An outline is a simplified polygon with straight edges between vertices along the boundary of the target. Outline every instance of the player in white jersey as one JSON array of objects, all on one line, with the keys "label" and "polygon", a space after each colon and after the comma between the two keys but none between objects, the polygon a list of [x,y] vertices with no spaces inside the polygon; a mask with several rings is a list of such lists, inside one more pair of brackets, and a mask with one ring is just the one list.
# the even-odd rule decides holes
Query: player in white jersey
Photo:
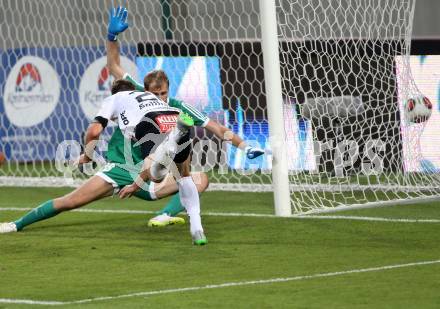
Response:
[{"label": "player in white jersey", "polygon": [[[179,122],[179,128],[172,128],[173,126],[161,126],[163,118],[174,119],[174,127],[180,111],[169,106],[152,94],[147,92],[126,91],[114,95],[108,98],[96,117],[98,121],[105,122],[111,120],[117,121],[119,127],[126,137],[139,143],[143,158],[146,158],[145,165],[146,169],[142,170],[140,164],[120,164],[119,170],[127,169],[135,177],[138,173],[142,176],[138,179],[146,180],[151,174],[149,170],[151,166],[157,165],[150,155],[159,142],[167,136],[165,132],[172,130],[167,134],[175,139],[168,139],[176,143],[184,143],[183,151],[174,151],[178,154],[171,158],[175,161],[181,176],[177,181],[181,196],[182,203],[185,207],[190,218],[190,227],[194,244],[199,245],[207,244],[201,224],[199,199],[197,189],[189,173],[181,168],[190,151],[190,143],[186,143],[185,138],[189,141],[189,130],[191,123]],[[47,201],[14,222],[0,224],[0,233],[16,232],[33,223],[50,218],[62,212],[81,207],[91,202],[113,194],[120,179],[121,173],[114,173],[109,176],[104,171],[92,177],[81,186],[72,192],[62,197]],[[143,187],[144,183],[137,181],[136,183],[148,192],[148,188]],[[94,135],[88,128],[87,136]],[[160,181],[160,175],[155,175],[155,180]],[[92,157],[89,150],[86,156]],[[163,158],[158,163],[163,164]],[[164,154],[169,157],[169,152]]]},{"label": "player in white jersey", "polygon": [[[203,231],[200,215],[200,203],[197,188],[192,179],[189,170],[185,168],[184,163],[189,156],[191,147],[190,132],[186,127],[194,125],[192,118],[184,119],[181,114],[178,122],[179,110],[170,106],[149,92],[128,91],[115,94],[105,99],[99,112],[97,118],[117,120],[119,128],[127,139],[135,140],[140,144],[142,157],[146,158],[138,177],[132,185],[123,189],[120,193],[120,197],[128,197],[141,189],[148,179],[158,182],[162,181],[168,173],[171,163],[175,162],[179,173],[176,178],[179,189],[180,198],[190,218],[190,228],[194,241],[198,244],[207,243]],[[133,170],[133,165],[126,165],[126,169]],[[154,156],[150,155],[154,151]],[[135,169],[135,173],[140,172]],[[162,141],[166,138],[166,142]],[[174,127],[177,122],[177,127]]]}]

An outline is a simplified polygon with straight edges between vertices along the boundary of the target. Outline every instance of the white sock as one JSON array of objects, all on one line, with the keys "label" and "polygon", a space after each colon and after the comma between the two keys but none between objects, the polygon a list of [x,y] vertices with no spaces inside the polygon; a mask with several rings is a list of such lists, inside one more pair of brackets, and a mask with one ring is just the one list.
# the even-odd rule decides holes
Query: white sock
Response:
[{"label": "white sock", "polygon": [[179,124],[171,130],[168,134],[168,138],[169,140],[175,142],[173,143],[178,143],[183,136],[189,131],[188,127],[185,127]]},{"label": "white sock", "polygon": [[184,206],[190,219],[190,229],[192,235],[197,231],[203,231],[201,220],[200,211],[200,201],[199,196],[196,185],[194,183],[191,176],[186,176],[188,177],[183,177],[178,180],[177,181],[179,189],[179,194],[182,205]]},{"label": "white sock", "polygon": [[150,174],[152,177],[154,181],[161,181],[165,178],[169,171],[169,167],[166,166],[156,161],[154,161],[151,165],[150,170]]},{"label": "white sock", "polygon": [[151,176],[153,177],[155,181],[161,181],[168,173],[169,168],[172,163],[175,156],[178,150],[178,146],[177,144],[180,140],[187,132],[187,128],[179,126],[176,126],[168,135],[164,141],[158,146],[154,153],[154,161],[151,166],[150,171]]},{"label": "white sock", "polygon": [[183,126],[178,123],[177,126],[172,129],[168,134],[166,138],[158,148],[159,149],[162,144],[165,151],[164,151],[168,157],[172,156],[176,154],[178,150],[178,143],[185,135],[188,131],[188,127]]}]

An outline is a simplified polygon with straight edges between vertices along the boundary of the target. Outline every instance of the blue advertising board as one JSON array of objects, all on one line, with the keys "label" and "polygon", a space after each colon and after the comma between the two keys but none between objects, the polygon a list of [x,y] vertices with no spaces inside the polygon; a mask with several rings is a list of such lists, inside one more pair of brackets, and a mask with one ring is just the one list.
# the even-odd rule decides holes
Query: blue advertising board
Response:
[{"label": "blue advertising board", "polygon": [[[81,141],[82,134],[86,129],[90,121],[90,114],[100,106],[95,106],[106,96],[110,95],[110,84],[111,79],[105,67],[105,47],[97,47],[77,48],[24,48],[2,51],[0,55],[3,69],[0,78],[0,150],[4,152],[8,159],[21,162],[50,160],[54,159],[57,145],[65,140],[74,140]],[[83,82],[87,77],[87,72],[93,64],[98,65],[96,72],[89,72],[91,82]],[[132,47],[123,48],[123,53],[135,55],[136,49]],[[82,90],[81,83],[85,85]]]}]

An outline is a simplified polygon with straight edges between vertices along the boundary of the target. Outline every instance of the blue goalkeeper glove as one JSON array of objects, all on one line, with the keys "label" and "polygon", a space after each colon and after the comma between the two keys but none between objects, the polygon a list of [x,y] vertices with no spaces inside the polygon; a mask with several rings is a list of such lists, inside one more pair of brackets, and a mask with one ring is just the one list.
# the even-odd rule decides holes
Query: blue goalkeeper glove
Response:
[{"label": "blue goalkeeper glove", "polygon": [[266,152],[263,149],[251,147],[249,146],[245,148],[245,152],[248,159],[254,159],[264,154]]},{"label": "blue goalkeeper glove", "polygon": [[127,19],[128,13],[127,9],[119,6],[118,8],[111,8],[109,12],[108,36],[108,41],[116,41],[117,39],[117,35],[121,33],[127,29],[128,27]]}]

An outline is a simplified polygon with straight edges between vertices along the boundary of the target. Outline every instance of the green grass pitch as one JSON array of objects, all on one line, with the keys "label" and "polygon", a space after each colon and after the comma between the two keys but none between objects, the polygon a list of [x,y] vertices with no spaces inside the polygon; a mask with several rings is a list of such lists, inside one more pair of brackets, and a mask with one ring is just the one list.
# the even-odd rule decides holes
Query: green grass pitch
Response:
[{"label": "green grass pitch", "polygon": [[[303,219],[262,217],[205,215],[203,219],[209,243],[203,247],[195,247],[191,245],[188,225],[154,229],[147,228],[146,221],[153,215],[130,213],[99,213],[69,212],[26,228],[23,232],[0,236],[0,308],[27,308],[31,305],[5,303],[12,300],[53,301],[65,303],[62,308],[319,308],[440,308],[440,263],[419,264],[424,261],[440,261],[440,207],[436,203],[361,210],[332,214],[336,215],[389,218],[435,219],[434,222],[410,222],[370,221],[339,219]],[[271,193],[256,193],[208,192],[202,196],[202,212],[271,214],[273,210]],[[62,195],[70,190],[66,188],[0,188],[0,221],[10,221],[25,213],[19,210],[7,211],[10,207],[33,207],[50,198]],[[159,210],[167,200],[149,203],[136,199],[121,201],[117,198],[109,198],[89,205],[85,209],[130,210]],[[100,297],[109,297],[79,304],[70,302]],[[387,270],[384,266],[420,263]],[[276,278],[289,278],[293,280],[267,281]],[[363,272],[348,272],[354,270],[368,270]],[[38,305],[38,309],[49,305]]]}]

